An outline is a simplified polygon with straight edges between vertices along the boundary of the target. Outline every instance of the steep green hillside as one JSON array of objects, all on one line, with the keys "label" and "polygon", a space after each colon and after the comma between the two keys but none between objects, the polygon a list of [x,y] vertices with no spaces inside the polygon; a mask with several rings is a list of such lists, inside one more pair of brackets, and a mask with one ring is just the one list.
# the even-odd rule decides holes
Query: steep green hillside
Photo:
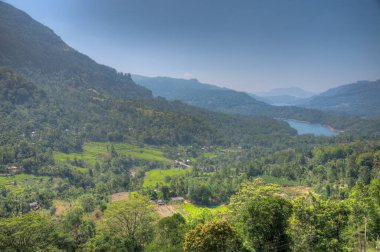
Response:
[{"label": "steep green hillside", "polygon": [[380,80],[371,82],[369,81],[361,81],[356,83],[345,85],[331,89],[321,94],[311,98],[311,99],[301,106],[319,109],[329,111],[334,111],[349,114],[360,116],[369,116],[380,115]]},{"label": "steep green hillside", "polygon": [[[248,142],[263,135],[291,135],[295,133],[287,124],[268,118],[249,118],[213,113],[176,102],[169,102],[163,99],[152,97],[151,91],[134,83],[129,74],[117,73],[114,69],[99,64],[65,44],[56,34],[21,11],[0,1],[0,66],[11,70],[3,70],[14,77],[17,83],[30,82],[32,87],[19,90],[17,85],[11,86],[16,95],[7,102],[6,98],[0,102],[6,111],[2,121],[7,125],[16,125],[17,132],[13,130],[3,136],[8,144],[19,143],[15,139],[23,138],[26,142],[32,131],[37,136],[42,146],[65,152],[81,150],[81,145],[85,140],[96,141],[127,141],[140,143],[176,145],[180,144],[219,145],[228,145],[243,142]],[[10,114],[12,106],[17,107],[17,117]],[[41,103],[37,116],[32,105]],[[16,105],[21,102],[26,109]],[[9,80],[1,76],[7,84]],[[40,98],[32,93],[41,94]]]},{"label": "steep green hillside", "polygon": [[42,87],[52,95],[56,94],[57,89],[69,89],[73,92],[82,92],[86,93],[97,92],[122,97],[141,97],[150,96],[150,92],[147,90],[134,84],[129,75],[120,74],[110,67],[98,64],[87,56],[80,53],[63,42],[52,30],[36,21],[25,13],[3,2],[0,2],[0,65],[7,66],[27,78],[35,81],[37,85]]}]

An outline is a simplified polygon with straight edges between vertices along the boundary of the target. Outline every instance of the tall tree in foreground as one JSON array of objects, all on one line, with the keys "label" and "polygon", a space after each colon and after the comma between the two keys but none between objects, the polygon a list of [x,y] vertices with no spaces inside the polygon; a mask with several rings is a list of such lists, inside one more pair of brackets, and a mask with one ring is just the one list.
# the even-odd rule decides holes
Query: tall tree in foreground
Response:
[{"label": "tall tree in foreground", "polygon": [[57,237],[54,228],[54,223],[50,218],[36,213],[31,213],[9,218],[0,218],[0,251],[50,251],[59,250],[54,245],[57,241]]},{"label": "tall tree in foreground", "polygon": [[371,181],[370,185],[364,185],[362,181],[359,180],[356,186],[352,189],[351,194],[349,198],[349,205],[351,212],[351,219],[350,219],[352,226],[355,226],[356,232],[353,232],[352,237],[356,237],[355,238],[354,246],[358,248],[358,250],[366,250],[372,242],[373,246],[377,246],[380,234],[380,184],[378,180]]},{"label": "tall tree in foreground", "polygon": [[201,225],[197,225],[197,227],[187,233],[184,240],[183,249],[186,252],[194,251],[195,252],[226,252],[245,251],[239,236],[235,229],[231,227],[227,221],[223,220],[217,220]]},{"label": "tall tree in foreground", "polygon": [[87,250],[92,251],[143,251],[145,246],[153,240],[153,231],[155,216],[154,210],[152,205],[147,198],[139,196],[135,196],[136,198],[125,201],[114,202],[110,204],[107,210],[106,209],[103,222],[98,233],[88,246]]},{"label": "tall tree in foreground", "polygon": [[277,196],[271,196],[250,202],[247,211],[243,215],[244,230],[248,240],[256,251],[290,251],[290,239],[287,234],[288,220],[292,212],[292,204],[287,199]]},{"label": "tall tree in foreground", "polygon": [[244,239],[244,245],[251,250],[268,251],[284,251],[288,250],[290,242],[286,233],[287,221],[291,214],[292,206],[289,201],[276,195],[279,191],[280,187],[274,184],[267,184],[261,179],[253,180],[255,181],[243,183],[237,194],[231,197],[229,218]]},{"label": "tall tree in foreground", "polygon": [[302,197],[298,198],[294,201],[293,214],[290,223],[290,227],[289,231],[292,237],[293,243],[293,250],[298,251],[344,251],[347,247],[347,242],[344,233],[348,224],[349,210],[345,202],[338,200],[324,200],[310,194],[308,197]]},{"label": "tall tree in foreground", "polygon": [[166,217],[160,219],[156,226],[156,233],[155,240],[149,246],[148,251],[153,251],[174,252],[181,251],[183,239],[186,231],[186,220],[181,214],[177,213],[172,216]]}]

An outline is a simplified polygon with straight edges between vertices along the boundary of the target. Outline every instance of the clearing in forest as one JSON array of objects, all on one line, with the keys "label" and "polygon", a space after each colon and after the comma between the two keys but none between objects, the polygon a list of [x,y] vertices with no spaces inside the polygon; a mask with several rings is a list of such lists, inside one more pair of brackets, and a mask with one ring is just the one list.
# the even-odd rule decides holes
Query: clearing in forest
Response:
[{"label": "clearing in forest", "polygon": [[[163,152],[150,146],[145,146],[141,147],[125,143],[94,142],[88,142],[83,145],[83,151],[76,153],[71,153],[67,154],[62,152],[54,152],[54,160],[58,162],[65,163],[72,163],[75,159],[80,162],[84,162],[85,165],[94,167],[97,161],[100,163],[105,160],[111,158],[111,153],[112,145],[117,154],[119,155],[136,159],[152,161],[160,162],[172,165],[173,161],[165,157]],[[79,167],[71,164],[70,168],[73,168],[82,172],[86,171],[86,168]]]},{"label": "clearing in forest", "polygon": [[157,184],[168,185],[169,181],[172,177],[181,175],[185,175],[186,173],[191,171],[191,167],[185,169],[175,168],[168,169],[162,170],[164,169],[154,169],[147,172],[146,173],[144,180],[143,187],[147,188],[151,187],[152,188],[156,187]]},{"label": "clearing in forest", "polygon": [[56,210],[54,215],[58,217],[62,215],[64,211],[65,211],[71,207],[71,203],[67,201],[61,200],[55,200],[54,199],[53,204],[56,209]]},{"label": "clearing in forest", "polygon": [[129,192],[120,192],[118,193],[112,194],[111,199],[112,202],[118,201],[129,200]]},{"label": "clearing in forest", "polygon": [[22,193],[25,189],[25,188],[34,186],[39,185],[47,184],[49,179],[49,177],[43,176],[38,176],[27,174],[16,174],[18,175],[4,176],[0,176],[0,187],[4,187],[16,194],[18,193]]}]

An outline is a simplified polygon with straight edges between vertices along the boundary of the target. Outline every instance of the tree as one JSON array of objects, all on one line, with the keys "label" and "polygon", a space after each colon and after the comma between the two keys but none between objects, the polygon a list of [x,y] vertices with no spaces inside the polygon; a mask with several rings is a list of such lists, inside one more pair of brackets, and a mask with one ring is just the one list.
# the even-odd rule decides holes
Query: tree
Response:
[{"label": "tree", "polygon": [[[128,251],[142,251],[145,245],[149,243],[153,238],[153,221],[156,220],[153,206],[149,201],[149,199],[141,196],[135,196],[135,198],[127,201],[112,202],[104,213],[104,217],[103,224],[99,236],[107,236],[111,235],[124,242],[122,242]],[[97,240],[101,240],[103,239],[97,236]]]},{"label": "tree", "polygon": [[345,202],[340,200],[324,200],[314,195],[310,195],[307,197],[300,197],[295,200],[293,206],[293,214],[290,220],[290,225],[289,232],[293,241],[293,250],[298,251],[341,251],[345,249],[347,242],[344,236],[345,230],[348,225],[349,210]]},{"label": "tree", "polygon": [[266,184],[263,179],[256,179],[251,182],[243,182],[239,190],[235,195],[231,196],[230,203],[230,207],[235,216],[240,212],[244,211],[250,203],[252,201],[271,196],[280,191],[280,186],[275,184]]},{"label": "tree", "polygon": [[284,251],[288,250],[290,241],[286,233],[287,225],[287,221],[291,214],[292,210],[292,204],[287,200],[276,195],[280,189],[279,185],[271,184],[267,184],[261,179],[256,179],[251,182],[244,182],[237,193],[230,198],[230,210],[228,216],[231,221],[244,239],[246,247],[253,250],[266,251]]},{"label": "tree", "polygon": [[82,207],[85,212],[91,212],[95,209],[96,201],[95,197],[94,196],[89,194],[85,194],[80,197],[80,202]]},{"label": "tree", "polygon": [[292,212],[292,204],[287,200],[278,196],[270,196],[250,202],[245,213],[243,213],[243,229],[247,239],[253,248],[258,251],[289,251],[290,243],[290,239],[286,232],[288,225],[288,220]]},{"label": "tree", "polygon": [[242,244],[241,240],[237,233],[226,220],[217,220],[203,225],[200,224],[196,226],[196,228],[188,232],[185,237],[183,247],[183,251],[209,252],[213,251],[218,252],[241,251],[245,251]]},{"label": "tree", "polygon": [[357,246],[359,249],[366,248],[368,239],[376,240],[380,234],[380,185],[379,181],[375,180],[371,181],[370,185],[365,185],[359,180],[356,186],[352,190],[349,199],[349,205],[351,212],[351,222],[356,228],[357,234],[355,235],[357,238]]},{"label": "tree", "polygon": [[193,185],[192,183],[189,187],[189,197],[194,203],[202,205],[209,205],[210,203],[211,192],[209,186],[203,183],[193,181]]},{"label": "tree", "polygon": [[153,245],[151,249],[153,251],[163,251],[168,252],[172,251],[173,252],[180,251],[182,247],[182,243],[186,228],[186,220],[181,214],[177,213],[172,216],[163,218],[159,221],[156,227],[156,237]]},{"label": "tree", "polygon": [[54,230],[54,222],[49,218],[37,213],[31,213],[9,218],[0,218],[0,251],[34,251],[51,250],[58,249],[53,245],[58,241]]},{"label": "tree", "polygon": [[159,198],[165,200],[169,200],[170,196],[170,191],[168,186],[161,186],[160,191],[158,195]]}]

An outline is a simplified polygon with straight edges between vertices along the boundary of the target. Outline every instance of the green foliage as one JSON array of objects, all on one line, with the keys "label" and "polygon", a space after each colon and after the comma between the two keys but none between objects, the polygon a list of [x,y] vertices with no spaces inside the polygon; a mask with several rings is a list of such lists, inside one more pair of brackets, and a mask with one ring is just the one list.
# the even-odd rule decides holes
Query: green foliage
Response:
[{"label": "green foliage", "polygon": [[177,213],[172,216],[160,219],[156,226],[156,235],[155,239],[151,245],[149,249],[152,251],[174,252],[181,251],[183,238],[186,230],[186,221],[184,217]]},{"label": "green foliage", "polygon": [[[353,242],[358,249],[362,249],[367,240],[377,240],[380,233],[380,202],[379,200],[380,184],[378,180],[373,180],[370,184],[365,186],[360,180],[352,190],[349,199],[349,208],[352,212],[350,221],[352,226],[356,227],[357,237]],[[366,236],[361,235],[366,230]]]},{"label": "green foliage", "polygon": [[143,187],[146,188],[150,188],[148,187],[155,188],[158,184],[167,185],[169,184],[165,179],[165,178],[183,175],[191,171],[191,168],[184,169],[172,168],[164,170],[160,169],[154,169],[147,172],[146,173],[144,180]]},{"label": "green foliage", "polygon": [[111,151],[112,146],[117,155],[128,157],[135,159],[161,162],[169,164],[173,162],[172,161],[164,157],[163,152],[157,149],[148,146],[140,147],[135,145],[123,143],[112,143],[112,144],[105,142],[86,142],[83,146],[83,151],[78,153],[70,153],[54,152],[54,160],[61,162],[65,162],[67,161],[74,162],[75,160],[82,161],[86,164],[94,167],[97,162],[101,162],[108,159],[112,158],[116,158],[118,156],[112,156]]},{"label": "green foliage", "polygon": [[83,195],[79,198],[79,199],[81,206],[85,212],[92,212],[95,208],[96,204],[96,200],[94,196],[92,195],[87,194]]},{"label": "green foliage", "polygon": [[348,243],[345,239],[344,231],[348,224],[349,210],[345,202],[337,200],[324,200],[312,195],[308,197],[303,197],[295,200],[293,210],[293,215],[290,221],[290,231],[293,241],[293,249],[297,251],[344,251]]},{"label": "green foliage", "polygon": [[286,232],[288,227],[288,220],[292,212],[292,204],[287,200],[278,196],[270,196],[259,199],[250,201],[246,212],[243,213],[242,219],[244,232],[248,246],[253,248],[257,251],[289,251],[290,245],[290,240]]},{"label": "green foliage", "polygon": [[3,187],[16,194],[23,192],[26,188],[31,187],[37,184],[41,185],[47,183],[48,183],[48,177],[44,176],[37,176],[26,174],[15,174],[17,175],[9,176],[0,176],[0,187]]},{"label": "green foliage", "polygon": [[287,251],[289,247],[289,240],[286,233],[287,225],[287,221],[290,216],[292,209],[291,203],[287,200],[275,195],[280,191],[280,186],[273,184],[267,184],[261,179],[256,179],[252,182],[247,182],[243,183],[239,191],[231,197],[229,217],[245,240],[245,245],[249,248],[261,251]]},{"label": "green foliage", "polygon": [[212,193],[210,187],[205,183],[194,181],[191,185],[190,183],[189,194],[189,199],[195,203],[201,205],[210,205],[210,199],[212,195]]},{"label": "green foliage", "polygon": [[[305,106],[311,107],[315,109],[287,106],[273,106],[257,100],[246,93],[220,88],[216,86],[201,83],[194,79],[188,80],[178,79],[163,77],[146,77],[133,75],[133,79],[138,83],[152,90],[154,95],[164,97],[170,100],[178,100],[186,103],[213,111],[254,116],[269,116],[275,118],[281,118],[296,119],[306,121],[313,123],[320,123],[332,126],[339,129],[353,129],[358,122],[363,126],[368,122],[357,117],[328,112],[323,112],[316,109],[329,107],[332,111],[337,110],[341,112],[347,113],[346,109],[351,113],[355,115],[369,115],[369,110],[373,114],[378,112],[379,103],[377,97],[379,89],[377,81],[373,83],[368,83],[369,90],[361,89],[361,85],[352,85],[353,87],[362,91],[353,92],[348,90],[341,96],[336,96],[328,97],[322,96],[318,97]],[[281,122],[271,121],[266,121],[268,129],[276,131],[276,128],[281,127],[281,131],[285,131],[285,125],[281,126]],[[345,106],[331,106],[337,101],[346,104],[350,104],[349,108]],[[322,102],[327,99],[331,104]],[[316,104],[313,103],[319,100],[323,101]],[[377,130],[379,127],[379,123],[377,123]],[[293,130],[288,128],[286,131]]]},{"label": "green foliage", "polygon": [[330,111],[336,111],[348,114],[352,114],[360,116],[368,116],[379,115],[380,111],[379,112],[380,103],[378,97],[380,93],[380,80],[375,81],[363,81],[356,83],[345,85],[335,88],[329,90],[321,94],[314,97],[305,104],[309,107]]},{"label": "green foliage", "polygon": [[56,191],[54,191],[54,185],[51,180],[47,177],[40,177],[31,175],[23,174],[16,174],[18,175],[4,177],[0,177],[0,217],[8,217],[20,214],[29,212],[30,208],[29,204],[33,202],[37,202],[40,206],[48,208],[51,204],[52,199],[56,197]]},{"label": "green foliage", "polygon": [[242,245],[241,239],[239,237],[237,232],[230,225],[227,221],[223,220],[218,220],[216,221],[210,222],[202,225],[202,224],[197,225],[196,228],[188,232],[185,237],[184,241],[183,250],[186,251],[191,251],[204,252],[215,251],[220,252],[245,251]]},{"label": "green foliage", "polygon": [[[71,48],[50,30],[7,4],[0,2],[0,65],[7,67],[0,70],[0,250],[13,251],[65,250],[104,251],[179,251],[182,246],[189,251],[243,251],[241,237],[248,249],[265,250],[288,250],[290,245],[296,251],[339,251],[354,248],[373,247],[380,232],[380,165],[379,118],[361,119],[295,107],[272,107],[253,100],[245,94],[226,90],[181,93],[191,99],[192,103],[210,109],[243,115],[230,115],[207,111],[176,102],[152,97],[151,92],[135,84],[129,74],[118,73],[113,69],[99,64]],[[208,208],[185,203],[180,210],[186,219],[178,215],[159,220],[148,198],[133,198],[123,201],[109,203],[111,193],[137,191],[155,198],[168,199],[173,196],[183,196],[195,203],[208,206],[231,203],[226,214],[226,206]],[[307,136],[296,136],[286,123],[259,115],[322,122],[347,131],[334,138]],[[287,192],[295,189],[294,185],[304,185],[306,193],[311,187],[321,195],[300,198],[291,203]],[[173,168],[174,160],[192,160],[191,168],[181,170]],[[70,202],[64,212],[58,207],[51,207],[53,199]],[[55,219],[43,215],[49,208]],[[287,221],[293,207],[289,228]],[[220,219],[223,214],[229,222]]]},{"label": "green foliage", "polygon": [[91,242],[96,247],[104,248],[107,244],[99,244],[105,242],[106,237],[114,236],[109,245],[113,247],[113,241],[117,240],[124,241],[122,243],[127,251],[142,251],[144,247],[152,241],[154,232],[153,225],[155,218],[153,207],[147,198],[141,197],[136,198],[126,201],[112,202],[104,213],[104,218],[102,221],[102,225],[98,233]]},{"label": "green foliage", "polygon": [[193,227],[194,227],[198,224],[204,224],[210,221],[217,219],[221,216],[226,213],[228,209],[226,205],[222,205],[215,207],[209,207],[199,206],[189,203],[185,203],[182,207],[183,212],[186,219],[188,223],[188,226]]},{"label": "green foliage", "polygon": [[5,251],[33,251],[54,250],[58,250],[54,244],[57,242],[57,239],[54,227],[54,222],[49,218],[40,214],[32,213],[10,218],[0,218],[0,250]]},{"label": "green foliage", "polygon": [[243,213],[249,207],[250,203],[267,197],[272,196],[280,191],[280,187],[275,184],[267,184],[261,179],[256,179],[251,182],[244,182],[237,193],[231,197],[230,202],[230,207],[232,212],[237,213]]}]

